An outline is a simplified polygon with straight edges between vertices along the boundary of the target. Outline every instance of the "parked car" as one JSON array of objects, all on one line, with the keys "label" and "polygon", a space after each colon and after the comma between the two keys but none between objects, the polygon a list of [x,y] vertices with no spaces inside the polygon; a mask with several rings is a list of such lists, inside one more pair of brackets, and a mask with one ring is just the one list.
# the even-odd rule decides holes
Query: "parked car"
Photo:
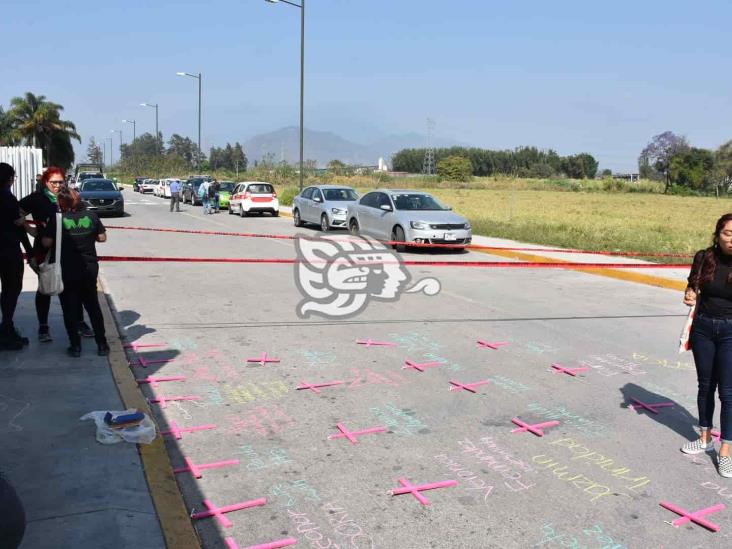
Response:
[{"label": "parked car", "polygon": [[121,191],[111,179],[91,178],[82,181],[79,186],[80,197],[87,209],[95,211],[100,214],[108,213],[118,216],[124,216],[124,200]]},{"label": "parked car", "polygon": [[199,186],[207,179],[199,175],[199,177],[191,177],[182,185],[182,200],[184,204],[189,202],[193,205],[198,205],[202,203],[201,198],[198,196]]},{"label": "parked car", "polygon": [[[472,231],[469,221],[441,204],[437,199],[425,192],[414,190],[403,190],[381,189],[366,194],[357,201],[350,204],[348,208],[348,227],[352,234],[364,234],[383,241],[412,242],[419,244],[440,244],[469,245],[472,239]],[[405,251],[407,244],[398,244],[393,247],[400,252]]]},{"label": "parked car", "polygon": [[219,184],[219,207],[222,209],[229,208],[231,194],[234,189],[236,185],[233,181],[220,181]]},{"label": "parked car", "polygon": [[347,213],[348,205],[358,200],[358,195],[353,188],[334,185],[316,185],[305,189],[293,199],[293,207],[292,212],[295,227],[300,227],[307,223],[314,223],[319,225],[322,231],[326,232],[333,228],[347,228]]},{"label": "parked car", "polygon": [[275,216],[279,216],[279,203],[275,190],[271,184],[264,182],[239,182],[236,186],[231,194],[229,202],[229,214],[238,213],[242,218],[252,213],[262,213],[267,212]]},{"label": "parked car", "polygon": [[149,178],[143,177],[135,177],[132,185],[134,193],[135,192],[141,192],[140,190],[142,185],[144,181],[148,179]]},{"label": "parked car", "polygon": [[155,179],[146,179],[139,185],[139,192],[142,194],[150,193],[154,193],[159,181]]},{"label": "parked car", "polygon": [[174,181],[181,183],[180,179],[174,178],[166,178],[164,179],[160,179],[158,184],[155,189],[155,196],[163,198],[171,198],[170,184]]}]

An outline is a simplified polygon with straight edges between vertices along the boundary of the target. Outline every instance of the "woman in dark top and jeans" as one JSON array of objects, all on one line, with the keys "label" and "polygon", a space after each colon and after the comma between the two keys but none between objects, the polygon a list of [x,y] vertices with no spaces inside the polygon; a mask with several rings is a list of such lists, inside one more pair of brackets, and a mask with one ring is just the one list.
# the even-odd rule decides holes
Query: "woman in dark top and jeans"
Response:
[{"label": "woman in dark top and jeans", "polygon": [[[98,349],[98,356],[106,356],[110,351],[106,340],[104,324],[97,293],[98,261],[96,251],[96,242],[106,242],[105,228],[95,213],[82,208],[79,192],[64,186],[58,193],[58,203],[62,216],[61,266],[64,290],[60,295],[65,327],[71,344],[67,351],[70,356],[77,357],[81,355],[81,339],[78,329],[78,312],[81,303],[89,315]],[[43,244],[47,249],[55,246],[56,224],[56,215],[50,219],[44,233]]]},{"label": "woman in dark top and jeans", "polygon": [[725,214],[717,222],[711,247],[696,253],[689,277],[684,299],[685,304],[697,307],[690,338],[698,379],[698,398],[700,439],[683,445],[682,452],[692,454],[714,451],[714,442],[711,433],[715,404],[715,392],[718,387],[721,404],[720,422],[721,434],[721,444],[719,452],[719,474],[732,479],[732,459],[729,454],[732,441],[732,214]]},{"label": "woman in dark top and jeans", "polygon": [[[32,233],[35,237],[33,248],[33,260],[36,266],[42,262],[46,254],[46,250],[41,243],[41,238],[48,222],[58,212],[57,195],[59,191],[65,184],[65,172],[59,167],[50,167],[42,174],[35,191],[20,200],[19,204],[23,213],[31,215],[35,224]],[[38,337],[40,342],[52,342],[48,324],[49,313],[52,297],[37,291],[35,298],[36,312],[39,324]],[[93,333],[83,320],[83,310],[79,309],[79,331],[83,337],[93,337]]]}]

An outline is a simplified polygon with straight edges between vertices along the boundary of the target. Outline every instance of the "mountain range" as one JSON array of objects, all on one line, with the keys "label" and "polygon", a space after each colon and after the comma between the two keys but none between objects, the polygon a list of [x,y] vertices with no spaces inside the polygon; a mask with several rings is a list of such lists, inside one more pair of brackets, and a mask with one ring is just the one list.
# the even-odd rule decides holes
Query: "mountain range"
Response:
[{"label": "mountain range", "polygon": [[[376,166],[380,157],[390,164],[391,155],[405,148],[420,148],[426,145],[426,136],[415,133],[388,135],[367,144],[354,142],[332,132],[311,130],[305,127],[304,136],[304,160],[316,160],[318,167],[324,167],[332,160],[339,160],[349,165]],[[299,162],[299,128],[292,126],[254,136],[243,144],[250,164],[260,160],[266,155],[272,155],[275,162],[284,161],[294,164]],[[456,142],[435,138],[432,143],[437,147],[464,145]]]}]

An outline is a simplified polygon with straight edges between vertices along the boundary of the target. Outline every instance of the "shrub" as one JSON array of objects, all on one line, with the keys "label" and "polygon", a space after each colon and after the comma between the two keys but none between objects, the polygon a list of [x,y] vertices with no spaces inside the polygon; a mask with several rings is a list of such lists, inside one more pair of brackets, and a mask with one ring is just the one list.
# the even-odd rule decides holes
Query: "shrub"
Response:
[{"label": "shrub", "polygon": [[441,160],[437,164],[437,169],[438,175],[447,180],[454,181],[468,181],[471,179],[473,170],[472,165],[469,159],[464,157],[454,155],[456,156],[449,156]]}]

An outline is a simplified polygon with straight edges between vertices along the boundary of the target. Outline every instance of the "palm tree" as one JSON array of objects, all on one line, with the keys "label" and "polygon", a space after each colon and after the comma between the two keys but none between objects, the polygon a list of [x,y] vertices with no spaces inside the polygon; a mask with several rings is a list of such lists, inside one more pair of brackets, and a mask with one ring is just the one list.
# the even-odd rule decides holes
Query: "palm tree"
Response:
[{"label": "palm tree", "polygon": [[0,106],[0,146],[15,146],[18,142],[18,137],[8,113]]},{"label": "palm tree", "polygon": [[7,115],[17,134],[29,144],[44,147],[46,165],[51,165],[53,159],[58,164],[73,164],[73,152],[69,160],[68,150],[71,146],[71,139],[82,141],[73,123],[59,118],[64,106],[46,100],[45,96],[26,92],[25,97],[16,97],[11,100],[11,107]]}]

